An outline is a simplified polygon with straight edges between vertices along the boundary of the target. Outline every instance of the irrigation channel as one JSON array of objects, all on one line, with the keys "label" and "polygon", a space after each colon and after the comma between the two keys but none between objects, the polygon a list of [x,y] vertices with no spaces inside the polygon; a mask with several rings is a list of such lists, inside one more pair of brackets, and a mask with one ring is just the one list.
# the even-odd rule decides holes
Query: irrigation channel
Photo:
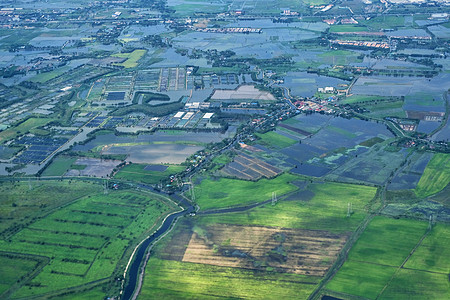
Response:
[{"label": "irrigation channel", "polygon": [[[152,243],[165,235],[171,228],[173,223],[181,216],[196,212],[196,208],[179,194],[171,194],[170,197],[179,203],[180,206],[184,208],[182,211],[169,215],[164,221],[159,229],[140,244],[134,256],[134,260],[130,265],[128,271],[128,281],[122,292],[122,300],[126,300],[135,299],[140,289],[140,280],[142,280],[143,269],[148,258],[148,248]],[[271,202],[273,200],[269,200],[240,207],[227,208],[200,212],[197,214],[202,215],[218,214],[245,211]],[[154,189],[151,186],[143,184],[138,184],[137,187],[149,190],[155,193],[164,193]]]}]

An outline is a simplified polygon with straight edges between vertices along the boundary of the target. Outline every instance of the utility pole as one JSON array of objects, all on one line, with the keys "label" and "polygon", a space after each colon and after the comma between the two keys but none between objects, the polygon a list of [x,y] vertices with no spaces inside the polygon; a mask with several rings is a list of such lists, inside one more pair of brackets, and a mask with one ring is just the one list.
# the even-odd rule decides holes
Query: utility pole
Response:
[{"label": "utility pole", "polygon": [[348,203],[347,216],[348,217],[350,217],[353,212],[352,209],[352,204],[350,203]]},{"label": "utility pole", "polygon": [[277,197],[276,192],[272,192],[272,200],[271,202],[273,207],[277,202]]},{"label": "utility pole", "polygon": [[108,183],[106,179],[104,182],[103,188],[104,186],[104,195],[107,195],[108,193]]},{"label": "utility pole", "polygon": [[195,196],[194,187],[192,181],[190,181],[190,189],[191,199],[194,203],[195,201]]},{"label": "utility pole", "polygon": [[433,215],[430,215],[429,218],[429,222],[428,229],[431,230],[432,229],[433,221]]}]

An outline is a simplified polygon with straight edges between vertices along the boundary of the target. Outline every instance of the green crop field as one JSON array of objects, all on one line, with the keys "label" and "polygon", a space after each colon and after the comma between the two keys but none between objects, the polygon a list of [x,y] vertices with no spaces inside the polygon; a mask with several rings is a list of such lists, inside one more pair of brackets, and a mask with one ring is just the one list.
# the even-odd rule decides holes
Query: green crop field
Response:
[{"label": "green crop field", "polygon": [[441,274],[431,273],[427,271],[419,271],[407,269],[400,269],[384,291],[380,296],[379,299],[412,299],[416,300],[423,299],[450,299],[450,284],[448,278],[448,274]]},{"label": "green crop field", "polygon": [[262,134],[256,134],[260,139],[258,142],[263,145],[269,147],[278,149],[285,148],[292,145],[297,143],[297,141],[288,137],[284,136],[273,131],[269,131],[269,132]]},{"label": "green crop field", "polygon": [[46,72],[40,73],[30,79],[31,82],[42,83],[44,83],[48,81],[61,75],[70,70],[70,67],[66,66],[62,67],[61,67],[49,72]]},{"label": "green crop field", "polygon": [[129,53],[121,53],[113,55],[113,56],[123,58],[127,58],[126,62],[116,64],[116,65],[125,67],[126,68],[133,68],[137,66],[138,64],[139,59],[140,59],[146,54],[147,50],[139,49]]},{"label": "green crop field", "polygon": [[413,269],[448,274],[450,273],[450,256],[447,254],[450,253],[450,226],[445,224],[437,224],[432,230],[430,234],[426,237],[422,243],[405,265],[405,267]]},{"label": "green crop field", "polygon": [[52,121],[54,119],[44,118],[30,118],[25,121],[17,126],[12,127],[0,132],[0,143],[2,143],[18,136],[18,135],[27,133],[30,129],[45,125],[46,124]]},{"label": "green crop field", "polygon": [[26,275],[34,270],[39,265],[39,260],[33,260],[32,258],[18,257],[12,254],[8,254],[0,252],[0,262],[1,266],[0,271],[0,296],[9,289],[12,285],[20,282]]},{"label": "green crop field", "polygon": [[66,295],[62,296],[58,296],[58,300],[80,300],[93,299],[91,300],[98,299],[103,299],[106,297],[106,293],[103,291],[101,287],[97,287],[86,291],[82,291],[74,293],[70,293]]},{"label": "green crop field", "polygon": [[[134,245],[150,232],[154,230],[164,215],[174,209],[174,204],[154,194],[125,191],[111,191],[107,194],[93,193],[45,215],[32,219],[18,230],[9,235],[7,239],[0,240],[0,248],[4,251],[25,255],[35,259],[44,256],[49,260],[40,273],[24,286],[18,288],[13,297],[29,297],[83,285],[98,280],[109,280],[117,266],[123,269],[127,258],[130,254]],[[23,192],[18,196],[15,189],[13,193],[16,201],[20,206],[20,200],[26,197]],[[52,197],[66,199],[71,193],[67,194],[54,192]],[[77,182],[67,183],[76,186]],[[35,188],[35,194],[39,189]],[[63,181],[60,185],[67,182]],[[63,191],[60,187],[59,192]]]},{"label": "green crop field", "polygon": [[76,158],[68,157],[58,157],[53,160],[53,161],[44,171],[42,174],[44,176],[61,176],[65,174],[70,168],[72,164],[76,161]]},{"label": "green crop field", "polygon": [[347,50],[334,50],[330,51],[327,51],[317,56],[321,58],[321,62],[325,64],[340,65],[358,62],[362,62],[360,61],[362,60],[358,59],[359,54],[355,52]]},{"label": "green crop field", "polygon": [[439,153],[435,154],[426,167],[420,180],[415,190],[416,195],[419,197],[426,197],[434,194],[440,191],[446,187],[450,182],[450,154]]},{"label": "green crop field", "polygon": [[338,32],[336,33],[345,32],[355,32],[368,31],[368,28],[360,26],[354,25],[334,25],[330,26],[330,31],[331,33]]},{"label": "green crop field", "polygon": [[361,19],[360,24],[367,26],[368,28],[372,30],[377,31],[389,28],[401,27],[405,25],[405,20],[403,16],[381,16],[379,17],[372,18],[369,20],[362,20]]},{"label": "green crop field", "polygon": [[318,278],[292,274],[264,273],[235,268],[213,266],[203,264],[187,263],[169,260],[163,260],[152,256],[148,262],[143,287],[139,299],[210,299],[221,298],[225,295],[231,299],[306,299],[313,290],[319,280]]},{"label": "green crop field", "polygon": [[342,293],[364,297],[370,299],[375,299],[382,291],[385,286],[408,256],[425,233],[427,228],[427,222],[403,219],[392,219],[384,217],[375,217],[368,226],[365,231],[353,247],[348,256],[347,260],[339,271],[327,285],[327,289]]},{"label": "green crop field", "polygon": [[218,180],[208,179],[203,180],[200,185],[195,186],[196,203],[204,210],[206,209],[221,208],[233,206],[240,206],[258,202],[262,202],[271,198],[272,192],[276,192],[278,196],[288,193],[297,189],[291,182],[299,178],[295,175],[285,173],[273,179],[261,179],[256,182],[242,180],[223,178]]},{"label": "green crop field", "polygon": [[[218,215],[203,216],[199,221],[202,223],[221,223],[251,225],[270,226],[290,228],[300,228],[324,230],[341,233],[355,230],[366,215],[366,206],[374,197],[376,193],[376,188],[358,185],[335,183],[318,183],[309,185],[307,194],[313,197],[306,200],[302,199],[302,190],[298,195],[294,194],[289,197],[288,201],[280,201],[274,206],[267,204],[245,212],[240,212]],[[351,203],[353,212],[349,218],[347,214],[348,203]]]},{"label": "green crop field", "polygon": [[150,184],[155,184],[159,183],[163,179],[167,178],[170,176],[185,170],[186,167],[178,165],[169,165],[167,169],[161,172],[159,171],[148,171],[144,168],[148,165],[139,164],[130,164],[121,169],[115,176],[115,178],[133,181],[137,181]]},{"label": "green crop field", "polygon": [[0,237],[5,238],[21,229],[32,220],[40,218],[50,211],[89,194],[99,192],[103,189],[100,185],[89,182],[77,181],[45,181],[31,180],[28,182],[3,182],[0,186],[0,193],[1,197],[0,206]]},{"label": "green crop field", "polygon": [[378,96],[358,95],[352,95],[340,101],[340,103],[345,104],[351,104],[368,102],[381,101],[388,99],[388,97]]}]

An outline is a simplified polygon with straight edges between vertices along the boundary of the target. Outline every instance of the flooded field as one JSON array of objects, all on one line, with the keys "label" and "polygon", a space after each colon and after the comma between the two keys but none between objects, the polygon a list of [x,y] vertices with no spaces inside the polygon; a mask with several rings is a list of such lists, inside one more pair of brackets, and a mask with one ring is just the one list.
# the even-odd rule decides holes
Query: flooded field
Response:
[{"label": "flooded field", "polygon": [[276,100],[274,96],[268,92],[261,91],[257,89],[252,85],[243,85],[235,90],[215,90],[214,94],[211,97],[212,100],[265,100],[274,101]]},{"label": "flooded field", "polygon": [[408,162],[396,176],[392,180],[388,187],[389,190],[399,190],[412,189],[416,188],[417,184],[420,179],[422,174],[433,155],[432,153],[415,153],[408,161]]},{"label": "flooded field", "polygon": [[227,137],[229,133],[224,134],[213,132],[203,132],[201,133],[187,132],[181,131],[159,131],[153,134],[140,134],[136,136],[118,136],[111,134],[100,135],[85,145],[78,145],[73,148],[74,151],[88,151],[95,148],[113,144],[140,143],[169,143],[182,142],[205,143],[218,142]]},{"label": "flooded field", "polygon": [[331,86],[337,88],[339,84],[348,84],[348,82],[343,80],[338,79],[305,72],[288,72],[283,85],[291,90],[291,94],[296,96],[307,97],[313,97],[319,87],[324,87]]},{"label": "flooded field", "polygon": [[123,146],[112,147],[102,153],[109,154],[127,154],[128,156],[126,160],[133,163],[162,164],[179,164],[185,161],[186,158],[198,151],[204,148],[200,146],[196,146],[176,144],[153,144],[149,145]]}]

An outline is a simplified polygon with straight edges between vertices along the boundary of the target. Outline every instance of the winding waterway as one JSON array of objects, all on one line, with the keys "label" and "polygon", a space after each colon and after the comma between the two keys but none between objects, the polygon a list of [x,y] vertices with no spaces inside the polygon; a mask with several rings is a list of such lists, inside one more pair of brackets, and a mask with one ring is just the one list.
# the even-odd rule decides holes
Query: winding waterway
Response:
[{"label": "winding waterway", "polygon": [[[135,257],[129,268],[128,275],[129,280],[123,291],[122,298],[123,300],[127,300],[132,299],[139,279],[140,274],[141,266],[145,259],[148,247],[156,240],[165,234],[171,227],[175,220],[181,216],[194,212],[196,210],[193,206],[180,196],[176,194],[172,194],[171,198],[178,202],[185,210],[169,215],[165,220],[158,230],[142,242],[135,254]],[[149,186],[145,185],[139,185],[139,187],[144,188],[150,190],[155,193],[162,193],[157,191]]]}]

